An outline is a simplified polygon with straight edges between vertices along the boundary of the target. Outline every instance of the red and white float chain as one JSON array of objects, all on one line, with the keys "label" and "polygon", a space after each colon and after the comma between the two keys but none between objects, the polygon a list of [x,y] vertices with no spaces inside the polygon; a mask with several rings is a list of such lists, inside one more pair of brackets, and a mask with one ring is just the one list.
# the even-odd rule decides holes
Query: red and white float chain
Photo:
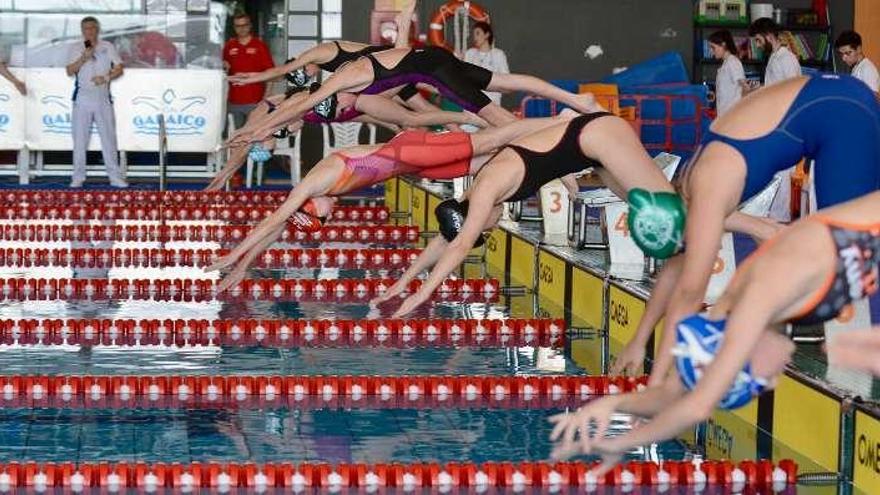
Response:
[{"label": "red and white float chain", "polygon": [[[16,268],[35,267],[108,268],[129,268],[206,267],[228,253],[230,249],[186,249],[130,248],[102,249],[98,248],[0,248],[0,266]],[[367,249],[269,249],[256,259],[254,266],[260,268],[351,268],[394,269],[408,266],[421,254],[421,249],[393,249],[389,248]]]},{"label": "red and white float chain", "polygon": [[298,347],[309,346],[346,346],[369,345],[402,346],[427,345],[481,346],[500,345],[505,346],[528,345],[561,346],[565,339],[565,325],[563,320],[535,319],[441,320],[427,319],[397,320],[269,320],[254,319],[234,320],[179,319],[175,320],[143,319],[45,319],[0,319],[0,344],[40,345],[164,345],[173,346],[218,345]]},{"label": "red and white float chain", "polygon": [[[364,301],[381,294],[394,284],[394,279],[345,279],[325,280],[303,279],[246,279],[219,295],[216,288],[220,280],[200,279],[76,279],[14,278],[0,280],[0,300],[17,301],[56,300],[127,300],[186,301],[229,300],[263,300]],[[438,300],[454,299],[465,301],[492,301],[496,299],[500,289],[498,281],[493,279],[450,279],[442,283],[433,296]],[[406,293],[414,293],[422,284],[422,280],[414,280],[408,284]]]},{"label": "red and white float chain", "polygon": [[616,487],[625,494],[642,486],[652,486],[664,491],[674,487],[691,487],[695,491],[703,491],[708,486],[723,488],[726,492],[771,493],[784,491],[797,482],[799,466],[792,460],[782,460],[775,464],[767,460],[757,461],[747,460],[736,464],[729,461],[666,461],[661,464],[649,461],[623,462],[603,476],[597,477],[590,472],[598,464],[579,462],[489,462],[480,464],[467,462],[438,463],[434,462],[406,464],[396,463],[349,464],[301,463],[193,463],[189,464],[132,462],[106,463],[10,463],[0,466],[0,490],[5,491],[20,488],[41,492],[51,488],[62,488],[75,492],[97,487],[112,493],[132,489],[144,490],[149,493],[161,489],[176,489],[186,493],[199,488],[216,490],[223,493],[240,488],[253,490],[258,493],[279,489],[296,493],[320,489],[333,493],[351,488],[372,493],[379,489],[392,488],[406,492],[430,487],[443,493],[460,488],[484,491],[495,487],[519,492],[530,488],[541,487],[554,492],[567,487],[576,487],[588,493],[600,491],[605,494],[605,487]]},{"label": "red and white float chain", "polygon": [[[239,242],[245,238],[251,230],[252,226],[225,225],[221,226],[213,225],[67,225],[34,224],[30,225],[10,224],[0,226],[0,241],[59,242],[180,242]],[[309,234],[290,225],[282,234],[278,242],[345,242],[372,243],[389,245],[413,243],[419,241],[419,228],[414,226],[385,226],[329,225]]]},{"label": "red and white float chain", "polygon": [[[85,206],[56,205],[32,205],[20,206],[9,205],[0,207],[0,220],[7,221],[69,220],[76,221],[92,220],[97,221],[127,220],[136,221],[218,221],[243,223],[261,221],[276,211],[277,206],[219,206],[207,205],[185,206],[180,205],[164,206],[152,204],[140,205],[109,206],[104,204]],[[385,223],[389,217],[388,208],[382,207],[338,206],[331,213],[330,220],[342,222],[370,222]]]}]

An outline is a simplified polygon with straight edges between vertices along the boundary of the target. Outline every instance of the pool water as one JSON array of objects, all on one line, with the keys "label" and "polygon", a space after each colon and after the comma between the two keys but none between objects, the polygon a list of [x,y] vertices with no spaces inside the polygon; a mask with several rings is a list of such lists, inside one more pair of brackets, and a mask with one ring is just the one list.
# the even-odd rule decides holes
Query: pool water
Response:
[{"label": "pool water", "polygon": [[[265,401],[251,400],[218,402],[138,399],[129,402],[93,401],[81,397],[68,400],[21,400],[0,404],[0,463],[19,461],[94,463],[105,462],[316,462],[334,463],[538,461],[548,459],[551,449],[549,416],[582,404],[580,398],[525,404],[517,401],[459,400],[445,402],[403,399],[350,401],[345,398]],[[13,340],[0,344],[0,372],[4,375],[194,376],[275,375],[318,376],[422,376],[477,375],[521,377],[566,375],[575,376],[602,369],[604,343],[600,334],[570,330],[563,346],[451,345],[426,345],[423,341],[410,346],[299,345],[141,345],[23,344]],[[395,308],[394,302],[373,308],[362,302],[284,302],[244,300],[189,302],[138,300],[84,301],[0,301],[0,319],[332,319],[388,319]],[[191,267],[84,269],[0,266],[0,278],[168,279],[173,278],[216,279],[218,274]],[[485,302],[434,301],[420,308],[411,318],[457,319],[468,318],[534,318],[538,305],[533,294],[527,293]],[[251,276],[261,278],[364,279],[397,277],[400,269],[252,269]],[[628,458],[644,460],[683,460],[702,454],[691,434],[678,439],[631,451]],[[42,242],[39,247],[162,248],[218,249],[219,243],[102,242],[98,243]],[[612,435],[632,429],[631,419],[620,415],[611,426]],[[825,488],[797,488],[797,493],[834,493]],[[0,241],[0,248],[31,246],[22,242]],[[373,247],[348,243],[332,247]]]}]

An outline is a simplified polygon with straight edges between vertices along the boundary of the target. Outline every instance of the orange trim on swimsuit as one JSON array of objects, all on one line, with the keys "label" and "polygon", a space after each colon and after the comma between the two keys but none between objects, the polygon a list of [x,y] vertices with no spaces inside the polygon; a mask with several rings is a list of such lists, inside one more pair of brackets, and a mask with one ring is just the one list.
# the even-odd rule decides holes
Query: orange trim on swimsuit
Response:
[{"label": "orange trim on swimsuit", "polygon": [[[835,238],[831,228],[835,227],[851,231],[867,233],[876,237],[880,234],[880,223],[866,224],[861,224],[843,221],[839,221],[823,215],[817,214],[807,218],[807,221],[815,221],[820,223],[824,226],[834,246],[836,259],[839,264],[840,260],[840,246]],[[821,288],[814,293],[795,316],[789,318],[789,321],[803,320],[814,312],[828,295],[839,275],[836,267],[827,277]]]}]

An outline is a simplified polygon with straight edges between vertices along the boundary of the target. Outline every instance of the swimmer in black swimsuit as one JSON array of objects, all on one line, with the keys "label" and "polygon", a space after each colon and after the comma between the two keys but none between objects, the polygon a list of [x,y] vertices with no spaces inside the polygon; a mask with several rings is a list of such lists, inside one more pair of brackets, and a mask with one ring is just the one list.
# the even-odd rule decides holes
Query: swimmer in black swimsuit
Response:
[{"label": "swimmer in black swimsuit", "polygon": [[[283,139],[297,132],[304,123],[321,123],[354,121],[376,123],[390,128],[395,131],[399,131],[400,127],[411,128],[425,127],[437,125],[447,125],[468,124],[486,128],[486,123],[472,113],[443,111],[431,105],[418,112],[410,110],[403,103],[411,104],[412,102],[378,95],[351,95],[354,102],[351,107],[351,111],[337,119],[323,119],[312,113],[305,115],[303,120],[284,126],[273,134],[272,138]],[[242,146],[229,149],[229,154],[225,165],[214,177],[205,190],[220,190],[224,185],[246,161],[251,148]],[[257,122],[266,118],[275,111],[277,98],[273,97],[266,100],[249,115],[248,122]],[[307,98],[308,92],[301,89],[286,98],[292,100]],[[274,149],[276,140],[270,138],[259,145],[266,151]]]},{"label": "swimmer in black swimsuit", "polygon": [[652,191],[672,192],[672,186],[652,160],[627,122],[618,117],[603,112],[574,117],[569,121],[534,133],[518,140],[502,149],[482,168],[460,204],[454,201],[444,202],[444,206],[457,221],[448,221],[438,207],[438,218],[442,224],[458,225],[457,232],[445,231],[431,241],[417,261],[385,295],[373,302],[381,302],[401,293],[413,278],[436,263],[435,267],[421,289],[402,304],[395,317],[406,315],[427,299],[437,287],[463,260],[485,230],[494,226],[500,216],[503,202],[527,198],[548,182],[591,167],[612,191],[624,199],[629,189],[637,187]]},{"label": "swimmer in black swimsuit", "polygon": [[[597,453],[607,459],[604,468],[611,468],[627,449],[667,439],[709,418],[717,405],[737,393],[736,385],[744,382],[763,383],[756,390],[770,387],[790,359],[794,345],[777,330],[787,322],[821,323],[834,318],[848,305],[877,291],[880,260],[880,191],[824,210],[797,222],[766,243],[742,264],[725,293],[706,315],[692,315],[677,323],[678,336],[698,327],[712,326],[721,329],[722,340],[716,350],[692,352],[687,344],[677,350],[675,372],[659,385],[641,392],[597,400],[571,415],[560,415],[553,420],[558,424],[553,439],[560,440],[555,457]],[[585,440],[576,440],[576,432],[590,422],[605,425],[613,413],[630,413],[654,418],[650,422],[621,437],[603,439],[604,427]],[[857,341],[869,343],[861,352],[873,359],[859,359],[859,363],[880,363],[880,332],[861,332]],[[689,371],[681,364],[700,360],[700,373],[695,381],[679,379]],[[837,340],[836,336],[828,345],[830,357]],[[753,392],[744,396],[740,406],[755,396]],[[846,332],[838,337],[845,339],[850,335]]]},{"label": "swimmer in black swimsuit", "polygon": [[593,112],[601,109],[590,94],[577,95],[561,89],[533,76],[517,74],[504,74],[492,73],[472,64],[460,61],[450,53],[437,46],[417,49],[404,49],[398,48],[370,54],[343,67],[324,82],[323,87],[303,103],[284,103],[269,121],[259,126],[246,126],[230,140],[230,145],[245,144],[262,140],[287,122],[298,120],[308,111],[319,106],[332,109],[338,107],[337,94],[349,92],[373,94],[394,90],[409,84],[423,84],[431,87],[483,118],[492,125],[503,125],[516,120],[514,116],[488,99],[482,90],[506,92],[519,91],[535,94],[556,100],[582,112]]}]

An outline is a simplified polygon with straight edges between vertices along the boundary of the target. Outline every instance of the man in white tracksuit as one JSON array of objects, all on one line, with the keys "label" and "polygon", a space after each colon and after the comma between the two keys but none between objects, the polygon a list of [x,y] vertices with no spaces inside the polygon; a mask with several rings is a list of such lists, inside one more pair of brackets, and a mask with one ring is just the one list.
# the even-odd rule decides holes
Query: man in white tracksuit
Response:
[{"label": "man in white tracksuit", "polygon": [[118,158],[113,105],[110,93],[110,81],[122,75],[123,69],[119,55],[111,43],[98,38],[100,28],[97,20],[93,17],[85,17],[81,22],[83,42],[72,45],[69,58],[70,63],[66,66],[67,74],[75,77],[72,117],[73,157],[74,166],[71,187],[81,187],[86,177],[86,159],[92,121],[96,124],[100,138],[103,158],[110,183],[113,187],[124,188],[128,185],[122,176]]}]

